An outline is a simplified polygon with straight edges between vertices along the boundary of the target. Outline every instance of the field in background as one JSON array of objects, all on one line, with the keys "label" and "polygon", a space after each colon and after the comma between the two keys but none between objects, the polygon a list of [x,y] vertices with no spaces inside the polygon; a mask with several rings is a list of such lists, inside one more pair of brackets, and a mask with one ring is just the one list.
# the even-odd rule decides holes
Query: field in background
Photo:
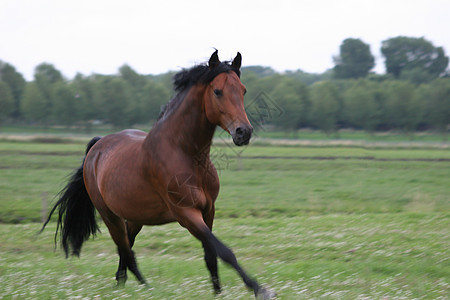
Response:
[{"label": "field in background", "polygon": [[[235,251],[242,265],[263,283],[277,290],[280,299],[342,298],[399,299],[445,299],[450,291],[449,237],[450,187],[450,150],[436,139],[410,142],[393,139],[349,143],[317,142],[306,145],[285,144],[277,147],[263,140],[244,148],[232,147],[219,137],[211,153],[219,170],[221,189],[217,204],[215,233]],[[19,141],[13,138],[0,141],[0,221],[5,224],[0,225],[0,294],[10,298],[59,298],[82,297],[95,298],[214,299],[204,263],[201,245],[187,231],[176,224],[145,228],[137,238],[135,249],[141,269],[153,288],[149,291],[140,287],[131,276],[125,289],[112,289],[118,260],[113,243],[104,227],[102,234],[86,243],[80,259],[65,260],[60,248],[54,253],[53,242],[54,223],[40,236],[36,236],[43,211],[43,202],[51,205],[54,196],[64,185],[68,174],[81,163],[87,135],[69,139],[53,135],[54,139]],[[222,299],[250,299],[251,295],[231,268],[221,264],[219,268],[224,287]]]},{"label": "field in background", "polygon": [[[365,141],[372,142],[376,141],[387,142],[442,142],[445,137],[441,134],[432,131],[412,132],[408,135],[400,131],[375,132],[371,135],[364,131],[352,130],[340,130],[335,134],[329,135],[317,130],[302,129],[295,131],[286,131],[260,130],[253,135],[262,138],[314,140],[334,140],[338,139],[342,140]],[[89,137],[95,135],[105,135],[118,131],[111,126],[102,125],[100,126],[94,126],[88,129],[81,127],[50,126],[46,127],[42,126],[6,126],[0,127],[0,139],[15,136],[28,136],[32,135],[43,136],[47,135],[63,137],[73,136],[78,137]],[[143,124],[136,127],[135,128],[145,131],[149,130],[152,124],[151,122],[148,124]]]}]

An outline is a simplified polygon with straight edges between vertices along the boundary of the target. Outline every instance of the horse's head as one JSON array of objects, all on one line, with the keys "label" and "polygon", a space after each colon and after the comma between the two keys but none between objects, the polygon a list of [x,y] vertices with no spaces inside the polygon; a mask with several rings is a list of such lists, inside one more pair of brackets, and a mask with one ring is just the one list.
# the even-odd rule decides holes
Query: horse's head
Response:
[{"label": "horse's head", "polygon": [[[220,126],[232,136],[234,143],[238,146],[247,145],[252,135],[253,129],[248,119],[244,106],[244,95],[246,92],[246,88],[241,82],[239,76],[241,64],[241,55],[239,52],[231,64],[231,69],[225,72],[220,72],[208,85],[204,94],[204,102],[206,114],[209,121],[214,124]],[[211,72],[214,72],[214,69],[223,67],[220,62],[216,51],[212,55],[208,64]]]}]

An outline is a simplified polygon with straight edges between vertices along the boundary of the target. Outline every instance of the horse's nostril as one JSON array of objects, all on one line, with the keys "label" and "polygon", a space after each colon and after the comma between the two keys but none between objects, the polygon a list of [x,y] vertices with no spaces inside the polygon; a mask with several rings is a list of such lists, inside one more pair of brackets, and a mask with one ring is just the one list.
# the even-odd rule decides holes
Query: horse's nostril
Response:
[{"label": "horse's nostril", "polygon": [[236,134],[238,135],[242,135],[243,133],[243,131],[241,127],[237,127],[239,128],[236,128]]}]

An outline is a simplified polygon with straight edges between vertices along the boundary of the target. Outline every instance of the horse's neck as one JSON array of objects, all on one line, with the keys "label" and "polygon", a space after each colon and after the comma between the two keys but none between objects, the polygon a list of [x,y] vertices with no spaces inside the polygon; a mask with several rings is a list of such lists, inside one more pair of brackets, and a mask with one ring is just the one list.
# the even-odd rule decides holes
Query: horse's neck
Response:
[{"label": "horse's neck", "polygon": [[184,98],[175,110],[158,122],[150,132],[148,138],[152,140],[152,144],[156,145],[164,139],[173,146],[183,151],[194,158],[199,155],[203,158],[209,157],[209,153],[212,140],[216,126],[212,124],[207,120],[202,101],[203,89],[194,87],[186,93]]}]

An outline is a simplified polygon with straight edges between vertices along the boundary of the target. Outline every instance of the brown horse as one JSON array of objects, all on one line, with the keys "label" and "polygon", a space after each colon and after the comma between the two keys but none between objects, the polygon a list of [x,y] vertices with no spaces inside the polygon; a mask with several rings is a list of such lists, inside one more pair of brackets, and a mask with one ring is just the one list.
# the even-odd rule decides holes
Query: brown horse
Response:
[{"label": "brown horse", "polygon": [[245,112],[243,101],[246,90],[240,79],[241,56],[239,52],[232,62],[220,62],[216,50],[207,64],[194,67],[176,74],[174,78],[175,88],[178,93],[167,105],[148,134],[137,130],[126,130],[100,138],[96,137],[88,144],[83,164],[75,173],[63,191],[59,200],[53,208],[43,229],[50,219],[53,212],[58,208],[59,214],[56,236],[61,229],[61,239],[65,253],[79,255],[83,242],[98,231],[95,215],[95,208],[99,213],[117,246],[120,260],[116,278],[119,284],[125,284],[128,268],[142,284],[147,283],[139,270],[132,249],[136,236],[144,225],[158,225],[176,221],[202,242],[207,267],[211,275],[214,291],[219,294],[221,290],[217,267],[217,257],[232,266],[240,275],[247,286],[259,297],[266,299],[273,297],[274,293],[262,287],[240,267],[233,252],[212,233],[216,199],[219,191],[219,179],[215,168],[210,159],[210,148],[216,126],[220,126],[229,133],[237,146],[249,144],[253,129]]}]

